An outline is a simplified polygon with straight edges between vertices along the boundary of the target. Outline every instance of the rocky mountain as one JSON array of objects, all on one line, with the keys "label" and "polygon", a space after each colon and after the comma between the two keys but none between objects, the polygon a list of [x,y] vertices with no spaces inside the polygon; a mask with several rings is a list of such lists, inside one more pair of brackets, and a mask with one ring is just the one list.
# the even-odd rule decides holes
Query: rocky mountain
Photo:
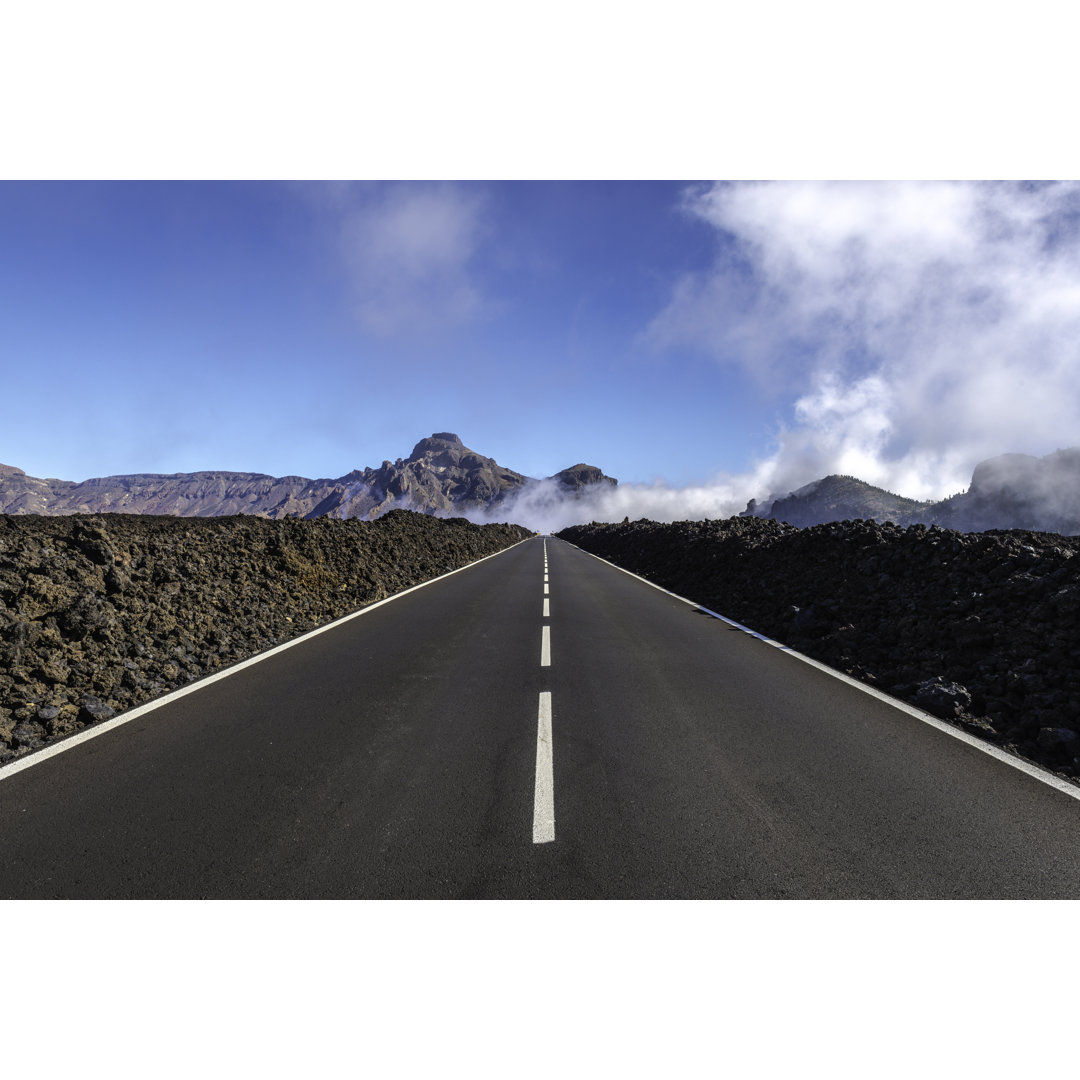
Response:
[{"label": "rocky mountain", "polygon": [[968,491],[931,506],[934,521],[946,527],[966,531],[980,531],[993,528],[1021,528],[1069,535],[1080,534],[1080,447],[1057,451],[1042,458],[1021,454],[1005,454],[985,461],[976,466]]},{"label": "rocky mountain", "polygon": [[[22,469],[0,464],[0,513],[54,515],[111,512],[202,517],[247,514],[275,519],[331,517],[373,519],[396,507],[442,516],[457,516],[471,511],[495,509],[507,499],[542,482],[506,468],[465,446],[456,434],[441,431],[417,443],[408,458],[353,472],[335,479],[310,479],[298,476],[274,477],[263,474],[213,471],[192,473],[119,475],[76,482],[27,476]],[[593,466],[579,464],[546,479],[570,490],[579,491],[594,483],[618,483]]]},{"label": "rocky mountain", "polygon": [[884,521],[912,520],[930,505],[896,495],[850,476],[830,475],[800,488],[763,506],[752,500],[740,516],[771,518],[804,528],[825,522],[858,519]]},{"label": "rocky mountain", "polygon": [[597,467],[580,463],[556,473],[551,479],[555,481],[561,490],[570,494],[579,495],[596,484],[617,485],[617,480],[607,476]]},{"label": "rocky mountain", "polygon": [[898,525],[935,524],[967,533],[996,529],[1021,529],[1072,535],[1080,534],[1080,448],[1070,448],[1039,458],[1022,454],[1006,454],[981,462],[974,470],[968,491],[937,502],[920,502],[898,496],[848,476],[829,475],[785,495],[760,503],[753,499],[740,516],[770,518],[803,527],[843,520],[891,521]]}]

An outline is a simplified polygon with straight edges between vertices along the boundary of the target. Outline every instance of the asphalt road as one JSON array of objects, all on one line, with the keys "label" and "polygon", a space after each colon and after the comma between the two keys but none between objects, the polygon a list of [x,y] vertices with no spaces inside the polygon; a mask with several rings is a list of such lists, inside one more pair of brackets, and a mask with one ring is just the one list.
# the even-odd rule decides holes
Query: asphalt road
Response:
[{"label": "asphalt road", "polygon": [[1080,801],[558,540],[537,538],[414,592],[15,774],[0,773],[0,897],[641,898],[1080,897]]}]

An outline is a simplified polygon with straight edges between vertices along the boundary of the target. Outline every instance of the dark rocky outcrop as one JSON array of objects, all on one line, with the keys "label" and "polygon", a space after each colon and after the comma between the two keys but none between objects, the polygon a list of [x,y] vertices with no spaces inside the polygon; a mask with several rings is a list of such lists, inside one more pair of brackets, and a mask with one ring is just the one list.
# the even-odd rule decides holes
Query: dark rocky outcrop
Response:
[{"label": "dark rocky outcrop", "polygon": [[[418,441],[407,461],[391,463],[386,461],[379,470],[366,470],[361,479],[368,489],[392,501],[405,501],[412,508],[430,512],[452,513],[488,507],[530,483],[530,478],[501,466],[497,462],[466,447],[455,433],[442,432]],[[375,505],[362,516],[372,516],[384,507]]]},{"label": "dark rocky outcrop", "polygon": [[1080,538],[1021,530],[965,533],[920,525],[905,527],[851,519],[802,529],[769,519],[735,517],[724,521],[640,522],[573,526],[558,536],[872,685],[1070,777],[1080,777],[1080,651],[1075,647],[1080,618]]},{"label": "dark rocky outcrop", "polygon": [[0,515],[0,763],[172,690],[379,599],[500,550],[533,534],[515,525],[475,525],[459,518],[444,520],[396,509],[374,521],[271,521],[246,515],[205,519],[115,514],[53,517]]},{"label": "dark rocky outcrop", "polygon": [[579,495],[596,484],[604,484],[617,487],[617,480],[604,474],[600,468],[580,463],[560,471],[550,478],[558,484],[560,490],[568,494]]}]

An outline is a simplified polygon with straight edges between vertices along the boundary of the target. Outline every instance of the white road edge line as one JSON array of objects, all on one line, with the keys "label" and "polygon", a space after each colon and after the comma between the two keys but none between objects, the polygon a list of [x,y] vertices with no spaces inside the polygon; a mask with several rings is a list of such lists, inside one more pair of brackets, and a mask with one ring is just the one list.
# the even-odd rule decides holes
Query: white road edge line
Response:
[{"label": "white road edge line", "polygon": [[533,844],[552,842],[555,838],[551,714],[551,691],[539,693],[536,766],[535,775],[533,833]]},{"label": "white road edge line", "polygon": [[549,601],[548,597],[543,600],[543,617],[550,617]]},{"label": "white road edge line", "polygon": [[264,651],[144,704],[133,708],[109,720],[88,728],[57,743],[47,746],[0,767],[0,781],[62,753],[209,685],[256,664],[417,590],[447,578],[509,551],[533,538],[529,537],[500,551],[379,600],[288,641]]},{"label": "white road edge line", "polygon": [[640,576],[567,541],[560,541],[608,565],[765,643],[839,680],[948,735],[961,741],[1075,799],[1080,801],[1080,787],[1067,782],[1040,767],[1008,753],[993,744],[980,739],[932,715],[857,680],[793,649],[697,603],[670,591]]},{"label": "white road edge line", "polygon": [[546,625],[542,629],[541,657],[540,666],[547,667],[551,665],[550,634],[550,627]]}]

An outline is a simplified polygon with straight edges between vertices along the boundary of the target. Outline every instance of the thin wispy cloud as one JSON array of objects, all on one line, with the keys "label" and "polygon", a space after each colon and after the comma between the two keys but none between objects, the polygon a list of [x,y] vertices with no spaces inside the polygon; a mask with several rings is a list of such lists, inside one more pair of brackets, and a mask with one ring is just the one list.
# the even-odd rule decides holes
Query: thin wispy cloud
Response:
[{"label": "thin wispy cloud", "polygon": [[341,247],[351,278],[357,314],[364,328],[381,339],[469,323],[484,312],[486,301],[476,276],[476,259],[485,236],[484,197],[480,191],[451,184],[412,183],[388,185],[361,185],[337,194],[341,212]]}]

